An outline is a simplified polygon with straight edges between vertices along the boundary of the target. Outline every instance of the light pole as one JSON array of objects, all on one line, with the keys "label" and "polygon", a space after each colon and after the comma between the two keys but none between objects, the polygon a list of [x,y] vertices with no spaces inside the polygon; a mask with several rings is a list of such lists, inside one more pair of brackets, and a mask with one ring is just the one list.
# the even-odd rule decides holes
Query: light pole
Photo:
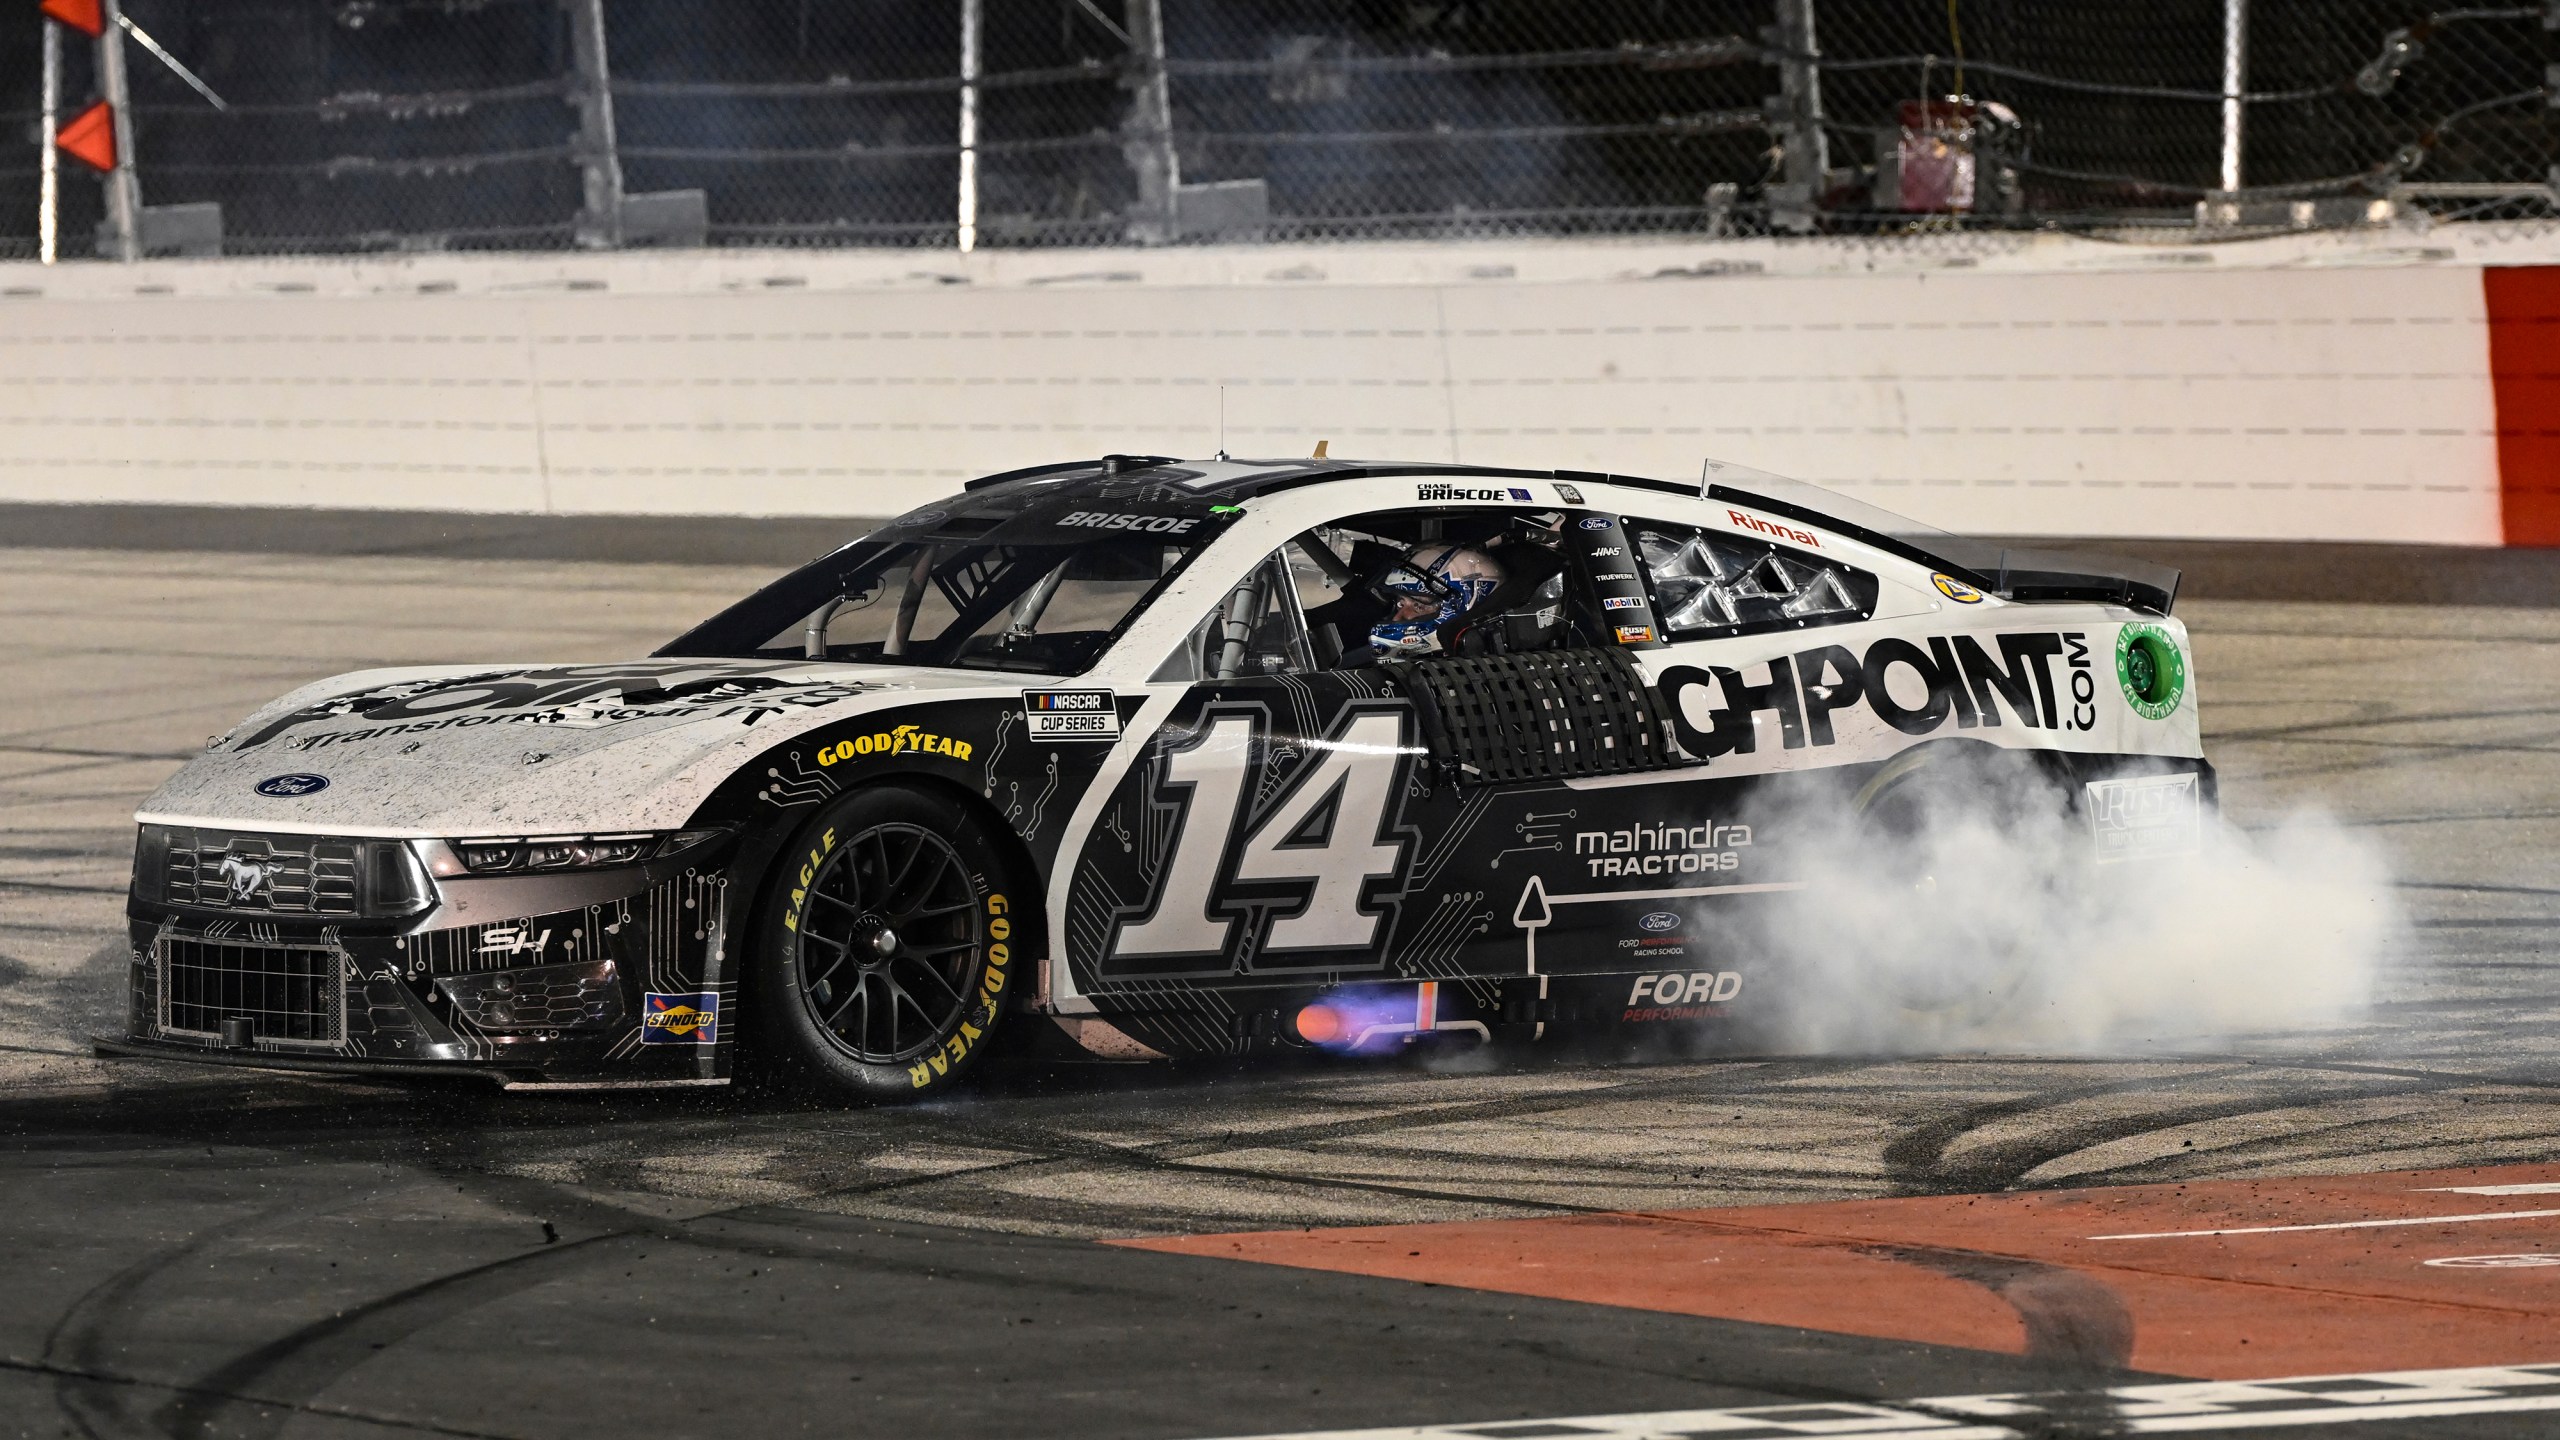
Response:
[{"label": "light pole", "polygon": [[962,0],[960,47],[960,106],[958,124],[957,248],[964,254],[973,250],[977,240],[979,87],[981,61],[983,0]]},{"label": "light pole", "polygon": [[57,25],[50,19],[40,18],[38,23],[42,27],[39,209],[38,224],[39,262],[47,266],[56,263],[58,250],[59,158],[56,146],[61,82],[61,44]]},{"label": "light pole", "polygon": [[1812,232],[1826,182],[1828,166],[1814,0],[1777,0],[1775,33],[1784,53],[1779,57],[1783,183],[1772,188],[1771,220],[1774,228],[1800,233]]},{"label": "light pole", "polygon": [[2243,150],[2247,72],[2247,0],[2225,0],[2224,53],[2220,187],[2227,194],[2239,191],[2243,184]]},{"label": "light pole", "polygon": [[579,121],[577,148],[582,180],[582,205],[576,227],[576,242],[587,248],[618,248],[623,242],[623,181],[619,161],[604,23],[602,0],[562,0],[569,19],[573,68],[573,93]]},{"label": "light pole", "polygon": [[1130,45],[1139,68],[1124,148],[1138,184],[1137,214],[1129,228],[1131,239],[1144,243],[1167,243],[1176,238],[1175,198],[1179,181],[1178,159],[1173,144],[1167,53],[1160,0],[1128,0],[1126,11]]},{"label": "light pole", "polygon": [[102,0],[103,27],[96,43],[101,86],[111,110],[116,162],[106,181],[107,217],[114,259],[129,263],[140,259],[141,198],[135,160],[129,89],[124,61],[122,16],[119,0]]}]

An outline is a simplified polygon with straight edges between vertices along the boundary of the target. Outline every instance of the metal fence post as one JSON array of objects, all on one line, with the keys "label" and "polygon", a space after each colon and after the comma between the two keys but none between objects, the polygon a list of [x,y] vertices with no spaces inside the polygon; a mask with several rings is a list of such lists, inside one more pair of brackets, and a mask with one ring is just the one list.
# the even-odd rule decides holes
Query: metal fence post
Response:
[{"label": "metal fence post", "polygon": [[573,65],[572,90],[579,121],[576,149],[582,175],[582,206],[575,223],[575,242],[583,248],[618,248],[622,242],[623,183],[616,139],[602,0],[561,0],[569,21]]},{"label": "metal fence post", "polygon": [[102,0],[103,27],[97,41],[97,58],[101,87],[111,108],[116,168],[106,177],[107,220],[114,259],[128,264],[141,258],[140,228],[142,207],[134,151],[134,131],[124,59],[122,18],[119,0]]},{"label": "metal fence post", "polygon": [[56,146],[61,83],[61,44],[58,26],[52,20],[40,17],[37,22],[42,30],[40,124],[39,209],[38,222],[39,262],[46,265],[56,264],[58,241],[59,185],[59,157]]},{"label": "metal fence post", "polygon": [[1126,15],[1131,46],[1137,69],[1135,93],[1124,131],[1124,152],[1137,180],[1138,200],[1128,227],[1129,238],[1140,243],[1167,243],[1175,237],[1175,195],[1179,180],[1178,160],[1174,149],[1161,0],[1127,0]]},{"label": "metal fence post", "polygon": [[2247,0],[2225,0],[2223,91],[2221,106],[2222,138],[2219,185],[2226,194],[2239,191],[2243,184],[2243,151],[2247,78]]},{"label": "metal fence post", "polygon": [[979,87],[981,65],[983,0],[962,0],[960,48],[960,107],[958,119],[958,181],[956,241],[959,252],[972,252],[977,240]]},{"label": "metal fence post", "polygon": [[1797,233],[1811,233],[1828,172],[1827,138],[1824,132],[1815,0],[1776,0],[1775,36],[1780,56],[1779,128],[1783,153],[1783,182],[1769,188],[1772,227]]}]

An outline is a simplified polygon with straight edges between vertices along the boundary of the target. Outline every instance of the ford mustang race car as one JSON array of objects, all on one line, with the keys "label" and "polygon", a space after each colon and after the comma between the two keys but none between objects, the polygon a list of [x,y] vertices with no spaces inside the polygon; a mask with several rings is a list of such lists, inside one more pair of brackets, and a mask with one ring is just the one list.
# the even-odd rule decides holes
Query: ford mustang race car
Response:
[{"label": "ford mustang race car", "polygon": [[1828,871],[1814,849],[1872,832],[1925,873],[1941,817],[2036,809],[2091,866],[2193,850],[2214,803],[2172,573],[2029,554],[1948,537],[1816,487],[1712,463],[1701,483],[1439,465],[1114,456],[984,478],[782,577],[639,661],[359,671],[287,694],[210,743],[138,812],[128,1033],[101,1050],[315,1070],[476,1073],[528,1088],[723,1083],[743,1067],[842,1095],[919,1096],[951,1086],[997,1045],[1037,1038],[1121,1058],[1612,1034],[1740,1017],[1787,975],[1754,933]]}]

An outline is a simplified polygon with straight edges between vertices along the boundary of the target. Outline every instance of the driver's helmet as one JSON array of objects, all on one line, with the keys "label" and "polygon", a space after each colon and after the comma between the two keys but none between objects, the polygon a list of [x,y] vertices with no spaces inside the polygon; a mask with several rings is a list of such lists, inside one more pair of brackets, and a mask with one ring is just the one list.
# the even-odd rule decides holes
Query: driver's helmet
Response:
[{"label": "driver's helmet", "polygon": [[1500,564],[1482,551],[1461,545],[1423,545],[1410,550],[1405,563],[1391,570],[1380,587],[1395,604],[1389,616],[1371,628],[1371,642],[1381,648],[1411,645],[1489,596],[1505,576]]}]

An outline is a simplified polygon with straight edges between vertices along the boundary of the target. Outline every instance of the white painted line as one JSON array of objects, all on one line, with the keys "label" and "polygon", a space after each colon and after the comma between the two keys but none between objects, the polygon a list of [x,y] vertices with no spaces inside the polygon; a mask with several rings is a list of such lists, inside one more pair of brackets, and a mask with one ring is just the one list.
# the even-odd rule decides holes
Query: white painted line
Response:
[{"label": "white painted line", "polygon": [[1904,1409],[1860,1404],[1818,1403],[1801,1405],[1499,1421],[1246,1437],[1240,1440],[1506,1440],[1514,1436],[1558,1440],[1705,1440],[1728,1435],[1738,1440],[1771,1440],[1775,1437],[1849,1437],[1853,1440],[2020,1440],[2019,1432],[2003,1425],[1964,1422]]},{"label": "white painted line", "polygon": [[2560,1363],[2221,1382],[2167,1382],[2085,1391],[1954,1396],[1885,1403],[1821,1402],[1735,1408],[1500,1420],[1265,1435],[1242,1440],[1497,1440],[1533,1436],[1569,1440],[1786,1440],[1790,1437],[1853,1437],[1857,1440],[2020,1440],[2023,1434],[2101,1425],[2107,1434],[2158,1434],[2560,1411]]},{"label": "white painted line", "polygon": [[2377,1404],[2346,1407],[2334,1405],[2314,1408],[2135,1419],[2119,1422],[2123,1433],[2168,1433],[2206,1430],[2217,1431],[2387,1420],[2560,1410],[2560,1395],[2398,1404]]},{"label": "white painted line", "polygon": [[1635,891],[1546,894],[1545,899],[1551,905],[1688,898],[1716,895],[1796,891],[1806,888],[1807,882],[1765,882]]},{"label": "white painted line", "polygon": [[2205,1237],[2246,1234],[2304,1232],[2447,1224],[2560,1216],[2560,1208],[2453,1215],[2333,1222],[2308,1224],[2226,1228],[2171,1232],[2142,1232],[2086,1237],[2099,1241]]},{"label": "white painted line", "polygon": [[2425,1187],[2420,1193],[2455,1193],[2491,1196],[2538,1194],[2560,1194],[2560,1182],[2542,1182],[2496,1185],[2440,1187]]}]

